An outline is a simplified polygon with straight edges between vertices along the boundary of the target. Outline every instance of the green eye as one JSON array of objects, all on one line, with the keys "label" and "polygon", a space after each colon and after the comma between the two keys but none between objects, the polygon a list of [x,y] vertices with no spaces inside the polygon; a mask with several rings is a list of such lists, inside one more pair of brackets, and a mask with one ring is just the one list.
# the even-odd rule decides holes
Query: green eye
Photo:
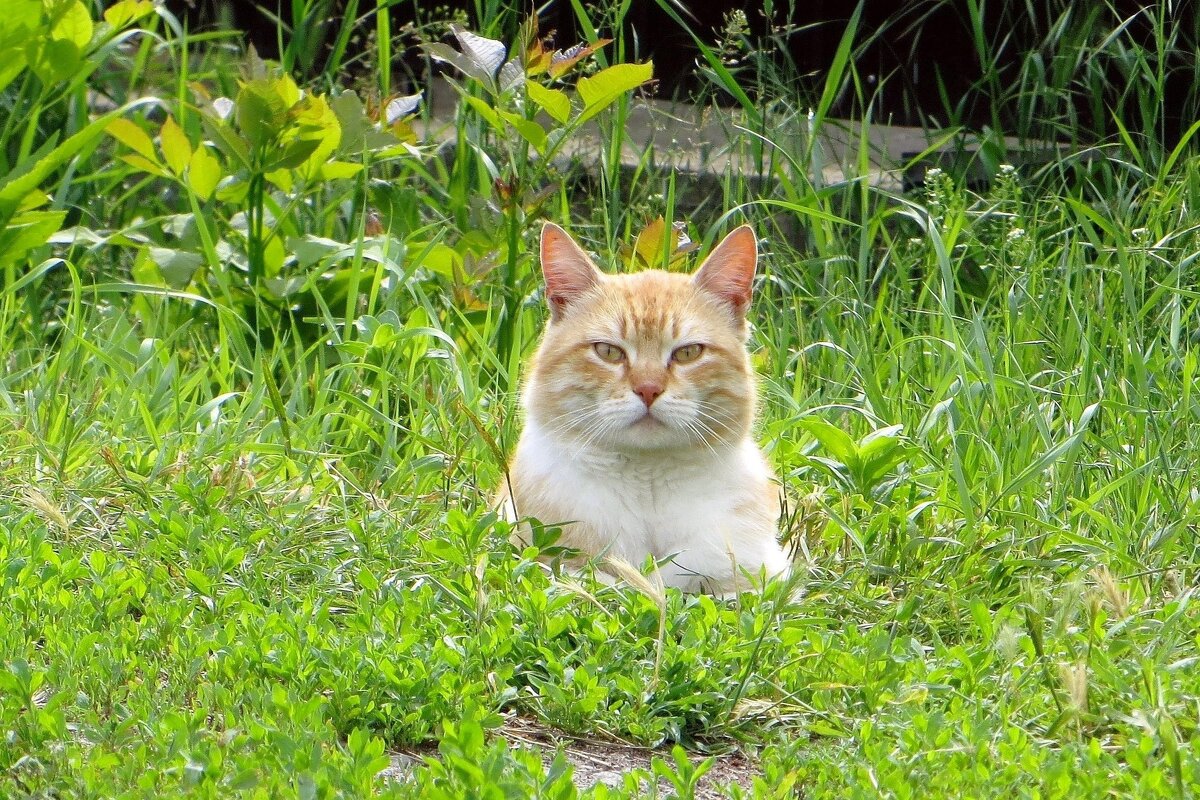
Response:
[{"label": "green eye", "polygon": [[610,343],[604,342],[596,342],[593,347],[598,356],[605,362],[614,364],[623,362],[626,357],[625,352],[619,347]]},{"label": "green eye", "polygon": [[700,357],[704,350],[704,344],[695,343],[683,346],[676,349],[672,354],[672,360],[677,363],[684,364],[690,363],[695,361]]}]

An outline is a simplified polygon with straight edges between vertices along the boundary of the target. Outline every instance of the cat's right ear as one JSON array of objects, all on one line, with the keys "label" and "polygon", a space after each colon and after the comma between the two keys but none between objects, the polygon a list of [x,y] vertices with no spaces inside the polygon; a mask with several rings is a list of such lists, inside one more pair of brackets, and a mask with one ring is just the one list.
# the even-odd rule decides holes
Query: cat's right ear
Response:
[{"label": "cat's right ear", "polygon": [[540,246],[541,265],[546,285],[546,296],[553,320],[559,320],[572,302],[595,286],[600,281],[601,273],[584,251],[563,229],[548,221],[542,228]]}]

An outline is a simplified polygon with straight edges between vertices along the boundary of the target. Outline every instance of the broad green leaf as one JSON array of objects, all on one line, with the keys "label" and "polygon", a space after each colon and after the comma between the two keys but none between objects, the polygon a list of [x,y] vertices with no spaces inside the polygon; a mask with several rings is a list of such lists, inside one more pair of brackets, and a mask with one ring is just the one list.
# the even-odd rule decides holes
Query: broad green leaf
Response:
[{"label": "broad green leaf", "polygon": [[289,143],[266,168],[267,172],[282,169],[296,169],[303,165],[315,152],[321,144],[321,139],[296,139]]},{"label": "broad green leaf", "polygon": [[309,280],[309,275],[293,275],[289,277],[269,277],[264,280],[264,284],[274,297],[278,299],[286,299],[296,295],[304,290]]},{"label": "broad green leaf", "polygon": [[409,243],[410,252],[421,252],[420,266],[429,271],[453,279],[457,278],[461,273],[463,265],[462,256],[451,247],[440,242],[429,245],[418,243]]},{"label": "broad green leaf", "polygon": [[138,169],[160,177],[171,177],[165,168],[157,162],[145,158],[138,154],[125,154],[120,157],[120,160]]},{"label": "broad green leaf", "polygon": [[31,250],[46,244],[50,237],[59,230],[66,214],[60,211],[31,211],[15,215],[4,229],[0,231],[0,267],[16,263]]},{"label": "broad green leaf", "polygon": [[265,179],[273,185],[285,192],[291,192],[295,185],[294,171],[286,169],[275,169],[264,174]]},{"label": "broad green leaf", "polygon": [[305,178],[314,178],[320,165],[333,155],[341,141],[341,129],[337,115],[323,96],[309,95],[292,108],[289,115],[293,122],[298,138],[304,141],[316,141],[316,146],[298,167],[303,167]]},{"label": "broad green leaf", "polygon": [[861,439],[858,445],[859,453],[864,462],[868,462],[877,457],[886,457],[897,447],[903,443],[901,435],[904,425],[892,425],[873,431]]},{"label": "broad green leaf", "polygon": [[301,101],[301,91],[289,74],[284,73],[275,78],[271,79],[270,84],[275,93],[280,97],[285,107],[289,109]]},{"label": "broad green leaf", "polygon": [[267,241],[263,251],[264,271],[265,277],[277,277],[287,256],[285,245],[281,236],[273,236]]},{"label": "broad green leaf", "polygon": [[317,177],[327,181],[347,179],[353,177],[363,170],[363,164],[340,161],[328,161],[321,164],[319,168]]},{"label": "broad green leaf", "polygon": [[540,153],[544,152],[547,138],[546,131],[536,122],[528,120],[516,113],[505,111],[498,111],[499,115],[504,119],[530,144]]},{"label": "broad green leaf", "polygon": [[28,65],[27,57],[23,48],[0,48],[0,91],[4,90]]},{"label": "broad green leaf", "polygon": [[249,192],[249,182],[240,178],[235,175],[232,180],[227,180],[220,183],[217,188],[214,194],[217,199],[223,202],[240,205],[245,203]]},{"label": "broad green leaf", "polygon": [[65,6],[61,16],[57,18],[51,32],[51,39],[71,42],[76,48],[77,52],[83,51],[90,43],[94,30],[94,25],[90,11],[84,3],[79,0],[74,1]]},{"label": "broad green leaf", "polygon": [[27,47],[27,59],[32,70],[43,83],[51,84],[65,81],[75,74],[81,59],[81,49],[70,39],[56,39],[32,40]]},{"label": "broad green leaf", "polygon": [[4,7],[4,13],[0,18],[0,42],[8,43],[12,36],[25,34],[33,29],[41,26],[41,17],[43,6],[42,0],[7,0]]},{"label": "broad green leaf", "polygon": [[118,117],[110,122],[106,129],[107,133],[143,157],[152,161],[157,161],[157,155],[151,138],[142,128],[130,120],[123,117]]},{"label": "broad green leaf", "polygon": [[243,84],[235,102],[235,113],[238,126],[244,136],[255,146],[265,145],[280,134],[286,122],[288,106],[276,88],[270,81],[258,80]]},{"label": "broad green leaf", "polygon": [[27,44],[35,38],[45,38],[45,31],[40,31],[42,6],[41,0],[7,0],[4,6],[4,12],[0,16],[0,91],[4,90],[28,65]]},{"label": "broad green leaf", "polygon": [[205,132],[218,148],[222,152],[239,167],[248,167],[250,163],[249,143],[216,115],[205,113],[202,118],[202,122]]},{"label": "broad green leaf", "polygon": [[189,585],[196,591],[202,595],[209,596],[212,591],[212,582],[210,578],[202,572],[192,568],[184,568],[184,575]]},{"label": "broad green leaf", "polygon": [[823,420],[809,416],[799,420],[796,424],[814,437],[830,454],[853,472],[859,468],[859,458],[856,445],[849,435],[839,428]]},{"label": "broad green leaf", "polygon": [[198,253],[165,248],[150,248],[150,257],[156,265],[166,284],[172,288],[181,289],[185,287],[190,283],[195,272],[203,263],[203,257]]},{"label": "broad green leaf", "polygon": [[207,146],[202,144],[192,153],[187,170],[187,181],[190,188],[202,200],[208,200],[212,195],[221,178],[221,166],[217,158],[210,153]]},{"label": "broad green leaf", "polygon": [[115,30],[123,29],[132,22],[154,12],[154,3],[150,0],[121,0],[104,11],[103,16],[104,20]]},{"label": "broad green leaf", "polygon": [[580,116],[580,122],[591,118],[610,105],[623,95],[642,85],[653,77],[653,62],[647,62],[642,64],[618,64],[602,70],[591,77],[581,78],[577,84],[577,91],[584,104],[584,110]]},{"label": "broad green leaf", "polygon": [[17,209],[17,213],[33,210],[39,208],[47,203],[49,199],[45,193],[39,190],[35,190],[26,195],[20,203]]},{"label": "broad green leaf", "polygon": [[358,156],[364,151],[371,151],[398,145],[399,141],[390,131],[380,129],[368,115],[361,101],[355,93],[351,91],[341,93],[328,102],[337,118],[342,135],[337,152],[348,155]]},{"label": "broad green leaf", "polygon": [[175,121],[172,116],[168,116],[160,132],[160,145],[164,159],[172,172],[177,176],[181,176],[191,160],[192,155],[191,146],[186,135]]},{"label": "broad green leaf", "polygon": [[353,250],[352,246],[345,243],[309,234],[302,237],[295,237],[288,239],[287,244],[301,268],[307,268],[334,253]]},{"label": "broad green leaf", "polygon": [[560,123],[566,123],[571,113],[571,104],[569,98],[564,92],[554,89],[548,89],[533,81],[527,83],[526,88],[530,100],[545,111],[550,117]]}]

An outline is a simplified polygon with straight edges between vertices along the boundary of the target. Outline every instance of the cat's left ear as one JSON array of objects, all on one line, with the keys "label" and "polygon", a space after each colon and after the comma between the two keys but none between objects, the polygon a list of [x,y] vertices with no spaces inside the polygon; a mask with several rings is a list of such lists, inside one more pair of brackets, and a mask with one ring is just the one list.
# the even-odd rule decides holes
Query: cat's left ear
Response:
[{"label": "cat's left ear", "polygon": [[726,236],[705,260],[693,277],[694,285],[717,296],[730,305],[738,316],[744,316],[750,304],[753,279],[757,264],[757,239],[750,225],[742,225]]}]

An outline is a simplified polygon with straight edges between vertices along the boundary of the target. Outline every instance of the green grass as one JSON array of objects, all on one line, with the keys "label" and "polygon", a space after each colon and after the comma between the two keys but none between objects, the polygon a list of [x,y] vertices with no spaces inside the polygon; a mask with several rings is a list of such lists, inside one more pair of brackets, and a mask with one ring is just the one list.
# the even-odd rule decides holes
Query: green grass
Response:
[{"label": "green grass", "polygon": [[[373,151],[353,177],[208,196],[190,175],[156,177],[119,159],[131,151],[109,139],[45,166],[46,208],[77,229],[0,261],[0,797],[229,796],[576,797],[570,774],[505,737],[513,715],[569,733],[687,750],[691,764],[659,763],[680,798],[706,755],[738,748],[756,755],[761,775],[745,797],[1194,797],[1200,790],[1200,612],[1192,605],[1200,569],[1200,506],[1191,475],[1200,456],[1197,340],[1200,165],[1187,140],[1174,152],[1118,133],[1086,158],[1067,158],[1038,171],[1000,169],[988,190],[969,192],[957,176],[936,172],[912,195],[887,194],[857,181],[820,187],[807,172],[820,154],[790,147],[803,99],[781,96],[775,106],[746,96],[761,118],[735,145],[761,157],[776,180],[758,193],[739,175],[689,218],[692,239],[714,241],[726,210],[740,207],[765,240],[754,344],[765,399],[760,433],[788,495],[785,531],[803,573],[792,596],[781,587],[728,604],[549,575],[530,552],[514,553],[487,504],[519,425],[512,383],[543,319],[532,255],[539,218],[567,222],[605,256],[654,217],[679,218],[672,180],[649,169],[630,175],[605,160],[590,206],[571,193],[578,175],[530,164],[528,140],[461,106],[459,159]],[[35,75],[3,96],[38,108],[0,140],[11,171],[59,124],[80,131],[81,85],[127,103],[148,92],[191,101],[187,80],[233,95],[227,37],[196,38],[147,18],[141,50],[96,49],[89,81],[45,87]],[[245,214],[255,203],[286,257],[260,275],[248,269]],[[379,779],[388,749],[425,747],[428,757],[401,783]],[[192,147],[209,138],[197,104],[172,107]],[[339,74],[307,40],[291,56],[329,82]],[[825,99],[856,80],[849,36]],[[129,117],[156,137],[166,115],[139,107]],[[634,778],[623,788],[586,790],[587,797],[642,797]],[[603,122],[617,153],[624,98]],[[496,178],[524,193],[506,201]],[[1136,100],[1152,118],[1154,93]],[[1144,51],[1128,61],[1159,68]]]}]

